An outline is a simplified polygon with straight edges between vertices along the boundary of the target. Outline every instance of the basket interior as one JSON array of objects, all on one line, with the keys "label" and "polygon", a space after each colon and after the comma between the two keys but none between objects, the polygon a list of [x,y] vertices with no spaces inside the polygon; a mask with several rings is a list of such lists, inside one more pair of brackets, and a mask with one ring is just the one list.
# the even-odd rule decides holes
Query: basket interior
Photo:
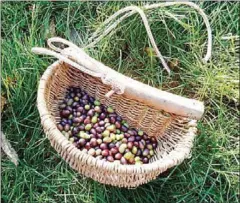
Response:
[{"label": "basket interior", "polygon": [[60,120],[58,106],[58,102],[64,98],[66,91],[69,86],[81,87],[83,89],[90,95],[100,100],[102,104],[113,107],[117,113],[123,117],[129,123],[131,127],[139,128],[145,132],[150,136],[156,136],[158,140],[158,147],[155,154],[156,154],[149,162],[163,158],[173,150],[181,141],[188,131],[187,123],[189,123],[190,119],[167,113],[156,109],[143,103],[127,98],[124,94],[120,95],[115,94],[108,98],[104,96],[111,89],[109,86],[105,85],[98,79],[83,73],[77,69],[70,66],[70,65],[64,63],[60,63],[53,71],[53,73],[47,82],[47,90],[45,96],[45,101],[47,101],[47,107],[56,123]]}]

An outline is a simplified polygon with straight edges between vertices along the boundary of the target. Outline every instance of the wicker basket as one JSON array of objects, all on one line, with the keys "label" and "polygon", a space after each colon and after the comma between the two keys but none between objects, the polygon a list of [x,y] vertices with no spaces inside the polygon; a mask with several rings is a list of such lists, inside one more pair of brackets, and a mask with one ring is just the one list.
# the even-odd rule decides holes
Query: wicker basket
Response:
[{"label": "wicker basket", "polygon": [[[162,91],[149,86],[129,78],[118,73],[87,55],[84,51],[67,41],[59,38],[53,38],[48,41],[51,48],[61,53],[58,53],[42,48],[33,48],[34,53],[52,55],[60,59],[47,68],[40,81],[38,92],[37,102],[43,128],[51,144],[67,163],[74,169],[84,175],[102,183],[122,187],[136,187],[149,181],[156,178],[159,174],[176,165],[181,163],[185,158],[188,158],[196,135],[196,121],[202,116],[204,109],[203,103],[195,100],[185,98]],[[156,152],[149,164],[137,165],[123,165],[102,161],[82,152],[69,142],[58,129],[56,125],[60,119],[58,107],[58,102],[63,99],[67,89],[70,86],[81,87],[90,95],[100,100],[102,104],[113,106],[117,113],[127,120],[132,127],[141,129],[151,136],[157,137],[158,145]],[[62,50],[54,46],[52,42],[61,42],[70,46]],[[125,88],[121,89],[122,85]]]}]

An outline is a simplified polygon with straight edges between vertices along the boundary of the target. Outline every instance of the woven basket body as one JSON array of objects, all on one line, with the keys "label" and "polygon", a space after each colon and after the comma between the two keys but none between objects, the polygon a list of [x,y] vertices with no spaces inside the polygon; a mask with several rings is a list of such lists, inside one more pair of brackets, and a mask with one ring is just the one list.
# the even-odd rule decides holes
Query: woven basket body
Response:
[{"label": "woven basket body", "polygon": [[[189,157],[190,152],[196,132],[196,120],[191,119],[162,111],[137,100],[130,99],[124,94],[121,95],[115,94],[106,99],[105,95],[111,88],[107,85],[103,84],[101,80],[86,74],[75,68],[61,61],[57,61],[47,68],[40,81],[38,92],[38,107],[43,127],[46,134],[52,145],[67,163],[74,169],[84,175],[102,183],[122,187],[135,187],[154,179],[161,173],[165,171],[169,168],[182,162],[185,158]],[[58,106],[59,101],[63,98],[69,86],[73,86],[80,87],[85,90],[88,94],[100,100],[103,105],[111,105],[116,111],[120,115],[129,122],[131,127],[139,128],[146,132],[149,136],[156,136],[158,140],[158,145],[155,156],[151,159],[149,164],[137,165],[122,165],[98,160],[91,156],[82,152],[71,144],[62,134],[57,128],[56,123],[60,120]]]}]

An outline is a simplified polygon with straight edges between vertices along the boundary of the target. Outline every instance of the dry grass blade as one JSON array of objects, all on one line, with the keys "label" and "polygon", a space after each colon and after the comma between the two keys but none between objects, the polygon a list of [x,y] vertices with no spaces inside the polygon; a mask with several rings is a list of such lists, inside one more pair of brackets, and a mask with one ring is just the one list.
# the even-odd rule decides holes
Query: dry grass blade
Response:
[{"label": "dry grass blade", "polygon": [[18,156],[16,152],[12,147],[8,140],[6,138],[3,132],[1,130],[1,147],[4,152],[9,158],[17,167],[18,163]]}]

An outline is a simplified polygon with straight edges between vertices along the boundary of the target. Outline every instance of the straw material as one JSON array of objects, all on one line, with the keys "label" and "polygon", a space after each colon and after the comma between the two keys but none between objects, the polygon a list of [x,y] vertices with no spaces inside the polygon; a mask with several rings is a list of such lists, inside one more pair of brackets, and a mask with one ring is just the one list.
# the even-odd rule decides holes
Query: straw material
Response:
[{"label": "straw material", "polygon": [[[86,74],[68,64],[64,63],[60,61],[56,61],[55,63],[48,67],[41,79],[39,85],[37,102],[43,128],[51,144],[67,163],[74,169],[84,175],[102,183],[122,187],[136,187],[149,181],[156,178],[159,174],[165,171],[169,168],[181,163],[184,159],[189,157],[190,152],[196,132],[196,120],[192,120],[188,118],[158,110],[153,107],[132,99],[127,98],[125,94],[115,94],[108,98],[104,95],[111,90],[111,87],[102,83],[100,79]],[[150,136],[156,136],[158,140],[158,145],[155,156],[151,159],[149,164],[137,165],[122,165],[99,160],[89,155],[84,153],[78,149],[67,140],[57,128],[56,124],[60,119],[58,107],[58,102],[63,99],[67,89],[70,86],[82,87],[88,94],[100,100],[102,104],[113,106],[118,114],[128,121],[131,126],[136,128],[140,128]]]}]

